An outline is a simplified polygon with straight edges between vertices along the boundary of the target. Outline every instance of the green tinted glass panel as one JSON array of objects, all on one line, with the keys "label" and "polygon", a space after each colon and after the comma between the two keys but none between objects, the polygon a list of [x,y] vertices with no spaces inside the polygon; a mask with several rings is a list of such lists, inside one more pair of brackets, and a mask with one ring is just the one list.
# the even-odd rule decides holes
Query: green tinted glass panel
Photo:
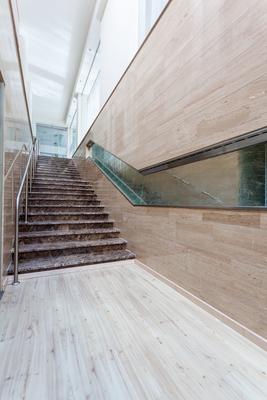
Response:
[{"label": "green tinted glass panel", "polygon": [[148,205],[194,207],[228,208],[257,207],[265,207],[266,201],[266,143],[261,143],[234,152],[195,162],[145,176],[95,143],[91,148],[91,157],[95,163],[102,171],[128,198],[134,205]]}]

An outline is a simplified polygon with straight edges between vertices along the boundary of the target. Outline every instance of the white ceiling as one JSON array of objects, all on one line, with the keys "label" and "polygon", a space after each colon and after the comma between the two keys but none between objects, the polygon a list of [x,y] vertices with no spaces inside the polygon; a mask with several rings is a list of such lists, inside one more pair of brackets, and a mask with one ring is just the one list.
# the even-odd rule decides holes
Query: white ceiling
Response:
[{"label": "white ceiling", "polygon": [[29,68],[28,72],[32,94],[32,101],[33,121],[38,122],[60,124],[64,123],[68,107],[79,68],[96,0],[17,0],[20,24],[20,30],[22,35],[25,39],[26,47],[26,57]]}]

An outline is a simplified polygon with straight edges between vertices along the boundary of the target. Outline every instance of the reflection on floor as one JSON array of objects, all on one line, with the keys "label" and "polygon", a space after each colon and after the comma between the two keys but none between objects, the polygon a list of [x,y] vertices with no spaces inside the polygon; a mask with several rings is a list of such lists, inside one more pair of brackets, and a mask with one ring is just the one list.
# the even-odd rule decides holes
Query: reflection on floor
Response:
[{"label": "reflection on floor", "polygon": [[8,286],[0,305],[0,400],[18,400],[121,399],[174,399],[221,400],[234,399],[267,400],[267,356],[265,352],[186,299],[164,283],[142,269],[133,260],[78,268],[72,270],[45,272],[40,275],[28,275],[18,287]]}]

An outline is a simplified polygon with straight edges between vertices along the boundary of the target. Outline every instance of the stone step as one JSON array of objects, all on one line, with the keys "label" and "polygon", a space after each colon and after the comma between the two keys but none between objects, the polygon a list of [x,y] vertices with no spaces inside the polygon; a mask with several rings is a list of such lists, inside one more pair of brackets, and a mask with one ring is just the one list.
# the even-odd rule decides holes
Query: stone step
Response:
[{"label": "stone step", "polygon": [[108,251],[122,250],[126,249],[127,242],[123,239],[119,238],[112,238],[108,239],[104,239],[84,241],[74,241],[62,242],[62,241],[50,243],[45,243],[22,245],[19,246],[19,260],[26,260],[32,259],[36,260],[37,257],[45,257],[64,256],[72,254],[97,253],[102,253]]},{"label": "stone step", "polygon": [[66,168],[52,168],[54,167],[49,168],[45,168],[37,167],[36,172],[39,173],[47,173],[45,172],[57,174],[58,173],[66,173],[75,174],[79,175],[79,173],[76,169]]},{"label": "stone step", "polygon": [[30,198],[44,198],[55,199],[60,201],[66,199],[71,200],[69,199],[73,199],[96,200],[97,198],[96,194],[83,194],[74,192],[67,192],[63,193],[57,192],[49,193],[51,192],[33,192],[33,190],[30,194]]},{"label": "stone step", "polygon": [[45,243],[52,242],[65,241],[65,242],[69,241],[86,240],[84,241],[112,238],[117,238],[121,232],[116,228],[110,227],[112,228],[102,228],[74,230],[65,231],[61,230],[55,231],[43,231],[25,232],[21,232],[19,236],[19,243],[22,244]]},{"label": "stone step", "polygon": [[33,205],[30,203],[28,207],[28,211],[31,213],[40,213],[61,212],[65,212],[63,213],[72,212],[95,212],[102,211],[104,210],[104,206],[100,205],[63,205],[62,204],[58,205],[51,205],[47,204],[37,205]]},{"label": "stone step", "polygon": [[84,183],[74,181],[70,181],[54,180],[48,180],[50,181],[39,179],[34,179],[33,182],[33,187],[40,187],[40,186],[52,188],[61,187],[67,188],[70,187],[84,188],[88,188],[92,189],[92,185],[89,183],[88,182]]},{"label": "stone step", "polygon": [[91,182],[82,179],[73,161],[69,159],[59,159],[44,156],[38,158],[37,168],[29,196],[28,211],[28,220],[25,224],[25,214],[21,214],[19,228],[19,272],[26,272],[91,264],[135,258],[134,254],[125,249],[127,242],[119,237],[120,232],[114,225],[114,221],[108,219],[109,215],[104,209],[93,190],[95,181]]},{"label": "stone step", "polygon": [[52,163],[61,165],[62,164],[75,165],[72,159],[54,159],[46,160],[39,158],[38,158],[37,162],[39,163],[46,164],[50,164]]},{"label": "stone step", "polygon": [[58,186],[51,187],[50,185],[42,185],[38,186],[34,184],[32,187],[32,192],[37,192],[56,193],[64,193],[67,191],[68,193],[81,194],[93,194],[95,193],[93,189],[86,187],[88,188],[74,187],[76,186],[72,187],[69,186],[64,188],[64,184],[63,186],[56,185]]},{"label": "stone step", "polygon": [[[38,162],[45,162],[52,163],[50,162],[63,163],[68,163],[73,164],[73,160],[70,158],[63,158],[54,157],[42,156],[38,156]],[[45,157],[47,158],[44,158]]]},{"label": "stone step", "polygon": [[81,180],[80,175],[75,175],[60,173],[56,174],[52,173],[36,173],[35,176],[35,178],[40,179],[38,178],[46,179],[44,178],[60,179],[77,180]]},{"label": "stone step", "polygon": [[60,205],[64,206],[75,205],[73,206],[79,205],[83,206],[90,205],[100,205],[101,201],[93,199],[91,200],[85,198],[84,200],[74,199],[66,199],[64,198],[59,200],[55,199],[38,197],[33,198],[29,196],[29,204],[30,206],[39,205],[44,205],[55,206]]},{"label": "stone step", "polygon": [[38,158],[37,163],[48,165],[49,164],[64,165],[68,165],[75,166],[75,165],[71,159],[63,159],[61,160],[57,159],[45,160]]},{"label": "stone step", "polygon": [[[80,220],[103,220],[108,219],[108,213],[103,211],[97,212],[62,212],[56,211],[58,212],[44,212],[40,213],[28,212],[28,220],[29,222],[36,221],[40,221],[53,220],[57,221]],[[21,213],[20,219],[21,217],[21,220],[25,220],[25,215]]]},{"label": "stone step", "polygon": [[38,178],[34,178],[33,182],[43,183],[42,182],[49,184],[50,183],[62,183],[71,184],[73,183],[81,185],[86,184],[92,185],[92,182],[83,180],[79,178],[79,179],[72,180],[74,179],[63,179],[54,177],[52,178],[40,178],[36,177]]},{"label": "stone step", "polygon": [[63,165],[49,164],[45,165],[43,164],[37,163],[36,167],[38,168],[36,169],[44,169],[55,170],[53,169],[62,170],[67,169],[78,172],[77,168],[75,166],[71,165]]},{"label": "stone step", "polygon": [[77,170],[76,166],[74,164],[66,163],[49,163],[37,162],[37,168],[67,168],[75,170]]},{"label": "stone step", "polygon": [[112,228],[114,224],[114,220],[102,220],[78,220],[58,221],[54,220],[38,221],[31,221],[26,223],[22,220],[19,224],[19,231],[22,232],[51,231],[56,231],[77,230],[82,229],[80,230],[89,229]]},{"label": "stone step", "polygon": [[61,169],[60,171],[56,171],[51,169],[52,170],[37,170],[36,173],[38,175],[45,175],[49,174],[53,176],[66,176],[72,178],[80,177],[80,175],[78,172],[74,172]]},{"label": "stone step", "polygon": [[38,160],[52,161],[56,160],[57,161],[67,161],[72,162],[74,161],[70,158],[64,157],[59,157],[44,155],[39,155],[38,158]]},{"label": "stone step", "polygon": [[68,169],[77,171],[77,169],[74,165],[68,164],[65,163],[65,164],[50,163],[42,163],[38,162],[36,166],[38,167],[36,168],[53,169],[51,168],[63,169],[67,168]]},{"label": "stone step", "polygon": [[[84,266],[88,265],[88,266],[100,263],[112,262],[126,260],[134,259],[135,257],[134,253],[133,253],[128,250],[119,250],[115,251],[111,251],[100,254],[90,254],[86,253],[82,254],[70,254],[66,256],[51,257],[39,258],[32,260],[24,260],[19,263],[19,273],[26,273],[42,271],[60,269],[64,268]],[[13,274],[13,266],[9,271],[10,274]]]}]

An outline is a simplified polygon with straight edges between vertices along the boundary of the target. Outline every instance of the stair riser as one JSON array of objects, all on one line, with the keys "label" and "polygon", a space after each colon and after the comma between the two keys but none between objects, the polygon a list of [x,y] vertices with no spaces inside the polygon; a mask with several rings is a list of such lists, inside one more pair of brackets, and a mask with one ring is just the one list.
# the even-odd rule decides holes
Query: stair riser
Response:
[{"label": "stair riser", "polygon": [[38,163],[46,165],[49,164],[55,164],[59,165],[64,164],[72,166],[76,166],[75,165],[72,159],[58,159],[60,158],[54,159],[46,160],[39,158],[38,159]]},{"label": "stair riser", "polygon": [[68,188],[87,189],[92,189],[92,185],[91,185],[88,183],[81,183],[77,182],[77,184],[75,181],[67,183],[68,182],[63,182],[57,181],[59,182],[47,181],[40,181],[34,180],[33,185],[33,187],[37,187],[54,188],[63,188],[68,189]]},{"label": "stair riser", "polygon": [[91,183],[89,182],[81,179],[80,176],[78,176],[74,178],[71,177],[71,178],[66,177],[66,178],[59,177],[58,179],[57,174],[51,174],[51,176],[47,177],[41,175],[43,174],[39,174],[34,176],[34,183],[49,184],[61,184],[65,183],[71,185],[75,184],[80,185],[87,185]]},{"label": "stair riser", "polygon": [[29,204],[30,206],[39,205],[48,205],[53,206],[62,205],[63,207],[66,206],[66,207],[69,205],[79,205],[83,206],[94,205],[100,205],[100,201],[96,200],[61,200],[41,199],[43,200],[36,198],[37,199],[29,198]]},{"label": "stair riser", "polygon": [[40,175],[44,174],[61,175],[69,175],[80,176],[78,172],[77,171],[73,171],[65,169],[58,169],[60,170],[52,169],[37,169],[36,172],[36,174]]},{"label": "stair riser", "polygon": [[53,164],[47,165],[37,163],[37,169],[58,170],[68,170],[78,172],[77,168],[73,166],[69,165],[51,165]]},{"label": "stair riser", "polygon": [[60,174],[47,173],[43,173],[41,174],[37,173],[35,176],[36,179],[45,179],[47,178],[61,180],[62,178],[62,180],[66,179],[72,181],[77,181],[81,180],[80,176],[78,175],[73,175],[60,173]]},{"label": "stair riser", "polygon": [[44,159],[39,156],[37,160],[37,163],[46,164],[64,164],[73,166],[75,165],[72,159],[60,158],[56,158]]},{"label": "stair riser", "polygon": [[44,168],[68,168],[72,169],[77,170],[75,166],[76,165],[74,165],[70,163],[49,163],[37,162],[37,167]]},{"label": "stair riser", "polygon": [[72,230],[87,229],[108,228],[112,228],[113,226],[113,222],[108,220],[96,222],[90,222],[90,220],[88,220],[88,222],[79,223],[71,224],[72,223],[66,224],[55,224],[57,225],[46,223],[48,224],[42,225],[20,225],[19,229],[21,233],[22,232],[32,232],[39,231],[37,232],[46,231],[61,231]]},{"label": "stair riser", "polygon": [[47,213],[52,212],[97,212],[104,211],[104,207],[103,206],[97,207],[92,206],[90,207],[85,207],[87,206],[81,207],[74,207],[76,206],[70,207],[60,205],[60,207],[55,207],[51,206],[47,207],[42,206],[40,207],[35,207],[31,204],[28,209],[29,212],[40,213],[38,212],[43,213],[43,212]]},{"label": "stair riser", "polygon": [[45,169],[37,168],[36,173],[40,174],[44,173],[55,174],[53,175],[60,174],[66,174],[75,175],[79,175],[78,171],[77,170],[63,169],[65,168],[55,169]]},{"label": "stair riser", "polygon": [[86,188],[86,189],[74,187],[64,187],[66,188],[60,187],[40,186],[33,185],[32,187],[32,191],[36,192],[40,192],[55,193],[53,192],[61,193],[65,193],[66,191],[70,192],[74,192],[76,194],[94,194],[94,191],[95,190]]},{"label": "stair riser", "polygon": [[[86,255],[78,255],[75,257],[67,256],[68,260],[68,263],[65,262],[62,264],[57,260],[55,264],[49,262],[40,266],[36,262],[34,259],[29,261],[27,265],[23,264],[19,264],[19,273],[28,273],[33,272],[46,271],[58,269],[64,269],[73,267],[86,266],[94,264],[112,262],[124,260],[134,259],[136,255],[126,250],[118,252],[108,252],[104,254],[96,254],[90,259],[86,258]],[[13,270],[12,268],[7,272],[11,275],[13,274]]]},{"label": "stair riser", "polygon": [[[39,214],[34,216],[28,215],[28,222],[47,221],[45,220],[56,221],[66,221],[73,220],[77,221],[82,220],[105,220],[108,218],[108,214],[96,214],[88,215],[84,214],[74,215],[43,215]],[[25,219],[24,215],[21,216],[21,221],[24,221]]]},{"label": "stair riser", "polygon": [[37,161],[37,166],[40,167],[49,168],[53,167],[58,168],[67,168],[76,169],[76,166],[72,163],[46,163],[39,161],[38,163]]},{"label": "stair riser", "polygon": [[62,200],[89,200],[89,201],[98,199],[97,198],[96,194],[92,195],[73,194],[69,195],[63,194],[58,195],[52,194],[41,194],[41,192],[39,193],[32,193],[30,194],[31,198],[37,198],[41,197],[45,199],[56,200],[60,202]]},{"label": "stair riser", "polygon": [[109,251],[124,250],[126,249],[126,244],[124,243],[122,244],[103,245],[97,246],[93,246],[81,248],[75,248],[61,249],[45,251],[25,252],[26,253],[20,252],[19,255],[19,261],[34,259],[41,257],[54,257],[71,255],[76,254],[101,254]]},{"label": "stair riser", "polygon": [[23,238],[19,239],[19,243],[22,244],[32,244],[36,243],[37,244],[48,243],[60,242],[75,241],[82,240],[80,241],[96,240],[103,239],[118,238],[119,236],[119,232],[101,233],[84,234],[80,234],[77,232],[78,233],[67,235],[57,236],[53,236],[52,232],[50,236],[41,237],[31,238],[33,237],[27,238]]}]

